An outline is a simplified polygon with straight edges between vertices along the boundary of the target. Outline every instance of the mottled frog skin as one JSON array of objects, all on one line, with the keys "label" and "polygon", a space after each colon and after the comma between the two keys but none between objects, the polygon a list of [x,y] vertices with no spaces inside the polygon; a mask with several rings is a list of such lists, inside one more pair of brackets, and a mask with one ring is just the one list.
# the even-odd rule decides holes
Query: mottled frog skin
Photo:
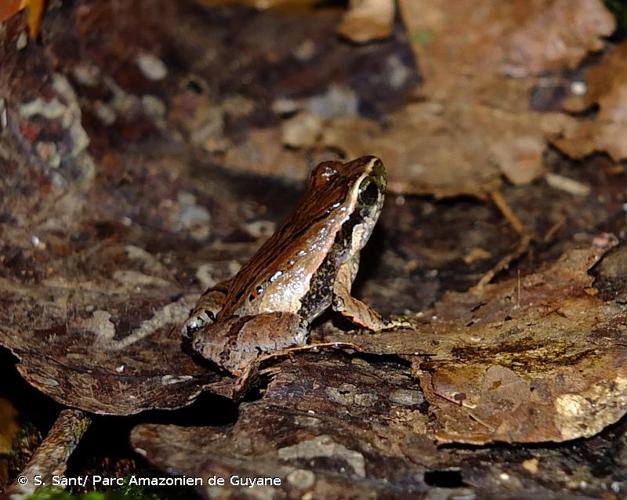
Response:
[{"label": "mottled frog skin", "polygon": [[183,328],[183,335],[190,339],[194,350],[230,373],[240,375],[257,357],[295,346],[302,346],[307,342],[310,323],[330,307],[344,315],[356,324],[376,331],[388,326],[376,311],[350,295],[350,289],[358,270],[360,251],[368,241],[383,206],[386,184],[385,170],[381,161],[372,155],[344,163],[333,161],[320,163],[312,173],[308,187],[293,213],[259,249],[234,277],[211,288],[202,295]]}]

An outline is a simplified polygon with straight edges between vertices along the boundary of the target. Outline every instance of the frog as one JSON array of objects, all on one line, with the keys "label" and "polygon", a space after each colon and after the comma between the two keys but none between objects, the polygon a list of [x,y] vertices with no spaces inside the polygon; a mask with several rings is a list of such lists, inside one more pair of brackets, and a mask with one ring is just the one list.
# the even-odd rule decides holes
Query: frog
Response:
[{"label": "frog", "polygon": [[351,295],[351,288],[359,268],[361,251],[369,239],[383,207],[387,181],[385,168],[381,160],[374,156],[364,156],[350,161],[324,161],[314,168],[302,197],[291,214],[240,269],[232,279],[217,284],[203,293],[182,328],[182,335],[196,353],[232,375],[239,376],[258,358],[307,344],[311,323],[329,308],[336,311],[358,326],[375,332],[396,326],[394,321],[387,321],[373,308]]}]

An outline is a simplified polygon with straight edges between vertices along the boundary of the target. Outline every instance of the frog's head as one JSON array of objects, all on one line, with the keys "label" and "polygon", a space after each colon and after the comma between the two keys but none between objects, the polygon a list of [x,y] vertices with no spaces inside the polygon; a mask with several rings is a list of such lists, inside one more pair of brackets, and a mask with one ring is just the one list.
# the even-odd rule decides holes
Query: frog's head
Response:
[{"label": "frog's head", "polygon": [[[381,160],[373,156],[364,156],[345,163],[338,161],[328,161],[320,163],[312,172],[310,193],[322,203],[328,200],[335,202],[336,207],[342,206],[344,211],[349,210],[351,214],[357,209],[365,218],[372,214],[376,219],[382,206],[386,185],[386,176],[385,169]],[[330,192],[333,196],[324,196]]]},{"label": "frog's head", "polygon": [[346,217],[342,225],[341,237],[344,246],[350,248],[351,254],[360,250],[366,243],[380,214],[384,200],[386,185],[386,175],[384,166],[379,158],[372,156],[364,156],[348,162],[329,161],[319,164],[312,173],[310,195],[314,203],[325,208],[327,214],[342,212]]}]

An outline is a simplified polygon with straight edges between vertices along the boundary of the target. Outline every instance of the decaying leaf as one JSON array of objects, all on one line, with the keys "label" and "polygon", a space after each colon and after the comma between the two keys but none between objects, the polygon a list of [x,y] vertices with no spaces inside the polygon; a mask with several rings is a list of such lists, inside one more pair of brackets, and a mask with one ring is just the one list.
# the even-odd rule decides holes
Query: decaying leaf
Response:
[{"label": "decaying leaf", "polygon": [[[161,425],[140,425],[133,430],[131,440],[135,449],[152,463],[166,470],[202,477],[214,476],[227,478],[226,488],[220,491],[242,491],[235,485],[229,484],[228,477],[276,477],[281,481],[280,490],[289,498],[309,494],[314,498],[338,498],[348,488],[356,496],[367,497],[373,493],[393,495],[399,491],[418,492],[426,487],[421,476],[425,468],[438,462],[438,450],[424,435],[428,422],[423,399],[406,366],[393,363],[372,364],[342,356],[329,357],[309,354],[299,357],[298,363],[284,361],[260,400],[241,404],[237,421],[232,426],[187,428]],[[205,485],[201,488],[207,496],[220,490]],[[204,457],[200,461],[190,457]]]},{"label": "decaying leaf", "polygon": [[[403,20],[414,42],[413,47],[419,59],[425,80],[423,91],[425,95],[439,99],[454,95],[453,91],[468,88],[475,93],[483,88],[491,94],[485,97],[499,98],[485,85],[505,75],[520,77],[540,74],[541,72],[577,66],[589,51],[600,50],[603,46],[602,37],[610,35],[615,27],[614,18],[599,0],[516,0],[505,3],[494,0],[483,1],[480,9],[473,0],[464,0],[451,4],[443,0],[429,0],[418,3],[408,0],[401,0],[400,4]],[[502,95],[508,106],[517,95]]]},{"label": "decaying leaf", "polygon": [[283,147],[281,130],[277,128],[251,129],[249,136],[245,142],[236,147],[232,147],[227,150],[225,157],[225,162],[234,169],[245,171],[252,171],[261,175],[275,175],[280,172],[286,177],[299,180],[306,178],[309,172],[309,167],[302,156]]},{"label": "decaying leaf", "polygon": [[363,336],[336,335],[324,340],[350,342],[363,352],[404,355],[413,361],[416,374],[435,418],[434,437],[441,442],[483,444],[496,441],[521,442],[562,441],[594,435],[610,424],[619,420],[627,411],[627,310],[622,303],[601,301],[592,285],[594,278],[586,273],[615,242],[606,238],[599,240],[601,245],[569,251],[556,263],[536,273],[488,286],[479,292],[449,293],[424,316],[432,318],[411,331]]},{"label": "decaying leaf", "polygon": [[[474,112],[466,113],[467,105],[460,101],[460,110],[452,110],[452,105],[447,108],[435,102],[424,102],[408,105],[400,111],[391,115],[385,125],[363,118],[336,118],[324,128],[321,142],[326,146],[343,151],[349,157],[362,155],[375,150],[384,162],[389,174],[389,191],[416,194],[432,194],[438,197],[455,196],[462,194],[471,194],[483,198],[486,192],[500,186],[500,172],[494,163],[487,161],[480,163],[476,161],[478,155],[485,156],[487,149],[486,139],[482,137],[469,137],[464,124],[471,128],[477,124]],[[447,109],[451,109],[451,115],[445,114]]]},{"label": "decaying leaf", "polygon": [[[166,183],[153,185],[144,196],[104,187],[105,180],[90,192],[89,198],[100,202],[91,204],[82,189],[65,189],[49,185],[48,179],[32,174],[31,167],[22,158],[5,159],[13,175],[3,181],[2,211],[11,223],[3,224],[0,251],[0,345],[11,350],[18,359],[17,369],[28,382],[63,404],[97,413],[127,415],[151,408],[172,408],[186,405],[210,385],[220,394],[230,395],[231,382],[196,362],[182,348],[178,330],[197,296],[193,293],[185,295],[181,280],[189,282],[203,261],[182,256],[193,247],[193,230],[184,223],[190,219],[190,197],[182,187]],[[137,217],[153,223],[120,223],[121,214],[113,215],[117,210],[127,211],[131,205]],[[154,224],[181,237],[157,243]],[[167,264],[168,259],[181,257],[189,264],[173,268]],[[166,241],[175,242],[178,253],[169,251]],[[102,207],[110,207],[105,219],[99,211]],[[178,201],[160,205],[161,199]],[[26,199],[23,195],[24,189],[33,194]],[[142,182],[133,188],[143,190]]]},{"label": "decaying leaf", "polygon": [[[156,285],[137,282],[131,289],[123,286],[116,290],[114,284],[91,281],[71,282],[57,279],[36,287],[21,286],[17,288],[4,278],[2,283],[2,325],[0,329],[0,345],[10,349],[18,358],[18,370],[27,381],[47,395],[66,405],[97,413],[122,415],[136,413],[147,409],[181,407],[190,403],[206,388],[214,386],[217,393],[229,395],[229,382],[213,372],[196,364],[189,355],[181,351],[178,329],[192,305],[185,299],[171,302],[164,293],[145,292]],[[131,291],[134,286],[145,291],[137,293]]]}]

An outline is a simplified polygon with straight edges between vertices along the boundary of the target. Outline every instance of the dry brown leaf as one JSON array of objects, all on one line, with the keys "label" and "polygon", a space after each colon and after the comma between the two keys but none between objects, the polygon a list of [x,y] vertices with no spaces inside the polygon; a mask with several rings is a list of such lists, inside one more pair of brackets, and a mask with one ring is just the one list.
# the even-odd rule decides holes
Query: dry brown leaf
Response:
[{"label": "dry brown leaf", "polygon": [[338,33],[344,37],[354,42],[363,43],[375,40],[387,38],[392,34],[394,21],[394,0],[351,0],[348,13],[347,11],[342,22],[338,29]]},{"label": "dry brown leaf", "polygon": [[[479,90],[493,79],[507,75],[521,77],[539,74],[544,71],[576,67],[589,51],[602,49],[601,37],[610,35],[615,27],[614,18],[600,0],[514,0],[507,2],[496,0],[486,0],[479,5],[471,0],[463,0],[452,3],[442,0],[428,0],[420,2],[401,0],[400,5],[403,20],[414,41],[413,47],[425,79],[422,92],[429,97],[438,99],[454,97],[456,92],[468,88]],[[505,98],[507,104],[513,102],[520,94],[507,96],[491,93],[493,99]],[[522,99],[522,105],[526,107],[528,99]]]},{"label": "dry brown leaf", "polygon": [[601,37],[610,35],[615,29],[614,16],[599,2],[584,0],[520,0],[512,2],[512,22],[510,39],[504,49],[503,72],[513,76],[537,75],[547,71],[558,71],[564,68],[574,69],[589,52],[599,51],[605,45]]},{"label": "dry brown leaf", "polygon": [[[471,101],[472,95],[445,103],[429,101],[409,105],[391,116],[384,127],[371,120],[343,118],[334,120],[324,129],[322,141],[325,145],[345,151],[349,157],[376,152],[383,159],[389,174],[389,187],[391,191],[415,194],[431,194],[441,197],[469,194],[483,198],[486,193],[499,187],[501,173],[508,175],[510,181],[521,184],[530,181],[542,173],[542,157],[545,133],[560,129],[561,115],[532,113],[520,108],[508,111],[489,105]],[[512,88],[517,82],[510,82]]]},{"label": "dry brown leaf", "polygon": [[0,6],[0,22],[2,22],[26,8],[28,15],[27,19],[31,38],[35,38],[38,36],[45,5],[45,0],[4,0]]},{"label": "dry brown leaf", "polygon": [[24,0],[6,0],[0,4],[0,23],[5,21],[19,12],[24,8],[25,8],[25,4]]},{"label": "dry brown leaf", "polygon": [[474,2],[466,0],[452,3],[441,0],[418,1],[400,1],[402,17],[410,35],[424,81],[420,91],[425,101],[394,114],[385,127],[359,120],[353,125],[346,119],[335,120],[329,126],[322,143],[344,150],[350,155],[376,152],[388,164],[391,190],[412,193],[432,193],[438,196],[451,196],[465,193],[481,197],[498,185],[501,173],[515,184],[528,183],[543,173],[542,155],[548,135],[556,134],[570,123],[569,118],[558,113],[538,113],[530,110],[528,95],[539,72],[576,66],[588,52],[602,48],[601,36],[610,34],[614,28],[613,18],[600,1],[532,0]]},{"label": "dry brown leaf", "polygon": [[310,168],[302,155],[283,147],[283,140],[282,131],[278,128],[262,128],[251,130],[246,141],[240,144],[227,148],[224,161],[232,169],[263,175],[283,176],[295,180],[302,180],[308,176]]},{"label": "dry brown leaf", "polygon": [[623,43],[610,53],[605,56],[599,64],[591,67],[587,73],[586,78],[588,88],[586,93],[580,97],[573,97],[564,103],[565,110],[579,112],[587,110],[594,104],[598,104],[599,110],[593,117],[581,119],[573,122],[571,126],[564,130],[563,134],[553,139],[555,145],[570,156],[580,159],[596,151],[605,151],[616,161],[623,160],[627,158],[627,99],[627,43]]},{"label": "dry brown leaf", "polygon": [[[193,236],[185,224],[188,207],[179,200],[191,197],[183,185],[174,182],[177,161],[169,161],[169,181],[157,180],[165,170],[154,161],[144,165],[146,175],[129,190],[107,189],[107,177],[100,177],[88,196],[79,189],[53,187],[43,175],[33,175],[31,166],[24,157],[11,156],[11,174],[4,183],[0,205],[9,222],[3,223],[0,251],[0,346],[7,348],[18,358],[17,369],[29,383],[62,404],[96,413],[126,415],[153,408],[172,408],[188,405],[204,390],[211,386],[219,393],[231,395],[232,381],[197,363],[182,348],[178,330],[197,297],[194,293],[186,295],[197,269],[203,262],[187,256]],[[119,165],[113,155],[102,160],[113,177]],[[182,266],[173,268],[167,262],[180,257]],[[179,234],[158,243],[159,234]],[[122,215],[134,211],[135,221]],[[31,194],[23,196],[23,188]],[[128,168],[125,175],[134,175]]]}]

